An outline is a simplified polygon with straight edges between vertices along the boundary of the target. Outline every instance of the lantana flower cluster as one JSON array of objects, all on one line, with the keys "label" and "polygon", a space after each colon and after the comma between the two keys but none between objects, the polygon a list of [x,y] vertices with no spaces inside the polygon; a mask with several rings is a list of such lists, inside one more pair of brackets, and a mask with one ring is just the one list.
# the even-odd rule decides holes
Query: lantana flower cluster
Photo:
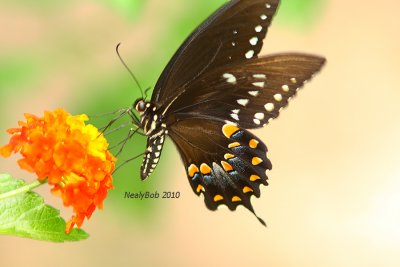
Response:
[{"label": "lantana flower cluster", "polygon": [[40,181],[47,181],[52,187],[51,191],[62,198],[64,206],[72,207],[75,214],[66,224],[66,233],[70,232],[74,226],[80,227],[85,218],[89,219],[95,209],[103,207],[103,202],[107,195],[108,190],[113,188],[112,181],[112,173],[115,167],[115,158],[108,150],[108,142],[95,126],[85,123],[88,119],[87,114],[73,116],[62,109],[57,109],[51,112],[45,112],[44,117],[40,117],[30,114],[25,114],[26,121],[19,121],[19,127],[7,130],[11,137],[8,144],[0,148],[0,155],[7,158],[13,153],[20,153],[23,157],[17,162],[22,169],[35,173]]}]

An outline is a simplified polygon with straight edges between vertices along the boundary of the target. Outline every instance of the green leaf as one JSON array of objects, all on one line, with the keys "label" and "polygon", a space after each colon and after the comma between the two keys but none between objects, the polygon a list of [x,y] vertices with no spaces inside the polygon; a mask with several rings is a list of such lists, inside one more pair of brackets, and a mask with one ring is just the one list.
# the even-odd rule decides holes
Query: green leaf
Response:
[{"label": "green leaf", "polygon": [[43,198],[36,193],[31,191],[18,194],[3,199],[1,195],[28,186],[23,180],[17,180],[6,174],[0,174],[0,234],[7,235],[15,235],[21,237],[54,242],[75,241],[86,239],[89,235],[85,231],[78,229],[73,229],[69,235],[64,232],[66,224],[63,218],[59,217],[59,211],[51,206],[45,204]]}]

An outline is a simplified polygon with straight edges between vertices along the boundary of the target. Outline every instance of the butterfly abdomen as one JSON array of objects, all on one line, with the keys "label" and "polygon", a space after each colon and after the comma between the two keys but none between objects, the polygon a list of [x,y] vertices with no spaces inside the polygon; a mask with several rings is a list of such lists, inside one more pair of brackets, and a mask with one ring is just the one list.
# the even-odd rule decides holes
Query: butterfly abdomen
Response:
[{"label": "butterfly abdomen", "polygon": [[143,180],[147,178],[154,170],[158,164],[165,139],[165,136],[168,132],[166,125],[162,120],[162,115],[159,110],[157,110],[156,106],[150,103],[146,103],[146,108],[143,113],[141,117],[141,126],[148,137],[147,142],[147,146],[141,167],[141,179]]}]

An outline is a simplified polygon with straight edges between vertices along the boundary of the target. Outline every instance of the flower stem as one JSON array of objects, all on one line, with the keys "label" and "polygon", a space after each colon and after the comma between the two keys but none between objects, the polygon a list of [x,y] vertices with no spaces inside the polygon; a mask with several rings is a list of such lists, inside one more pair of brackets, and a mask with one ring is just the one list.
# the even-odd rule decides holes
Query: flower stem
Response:
[{"label": "flower stem", "polygon": [[11,197],[21,194],[25,193],[34,189],[42,185],[43,183],[38,180],[35,180],[35,181],[29,184],[27,184],[14,190],[1,194],[0,195],[0,200],[2,200]]}]

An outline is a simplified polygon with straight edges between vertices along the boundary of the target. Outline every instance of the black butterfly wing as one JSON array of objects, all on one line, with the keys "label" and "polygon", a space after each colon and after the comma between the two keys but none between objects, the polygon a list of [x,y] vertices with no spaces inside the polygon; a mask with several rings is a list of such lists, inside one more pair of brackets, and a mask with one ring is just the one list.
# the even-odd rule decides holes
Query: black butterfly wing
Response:
[{"label": "black butterfly wing", "polygon": [[323,66],[325,59],[317,56],[291,53],[267,56],[247,61],[219,67],[205,74],[182,93],[171,105],[168,110],[168,114],[181,117],[201,116],[206,119],[214,119],[233,122],[244,128],[258,128],[266,124],[269,120],[278,116],[280,109],[286,106],[290,98]]},{"label": "black butterfly wing", "polygon": [[281,108],[287,105],[289,98],[323,66],[325,60],[321,57],[302,54],[282,54],[258,58],[268,27],[280,0],[233,0],[223,6],[192,33],[175,54],[163,72],[155,87],[151,100],[167,129],[165,133],[169,135],[177,147],[187,170],[188,177],[193,190],[198,195],[203,193],[206,205],[209,209],[214,210],[223,203],[233,210],[241,204],[254,213],[250,199],[252,195],[260,196],[259,184],[267,184],[266,170],[272,167],[266,155],[267,149],[264,143],[245,129],[261,127],[271,119],[277,117]]},{"label": "black butterfly wing", "polygon": [[234,62],[240,62],[257,57],[262,47],[264,38],[266,34],[272,18],[279,4],[279,0],[232,0],[220,8],[196,29],[184,42],[170,61],[160,77],[155,87],[152,97],[151,102],[163,105],[170,102],[182,89],[208,70]]},{"label": "black butterfly wing", "polygon": [[266,170],[273,168],[266,154],[267,148],[262,141],[248,131],[239,128],[234,125],[225,123],[215,120],[205,120],[201,117],[181,118],[176,117],[176,122],[169,126],[169,135],[177,147],[185,166],[190,183],[194,192],[198,195],[203,194],[205,203],[209,209],[214,210],[221,204],[227,205],[231,210],[235,210],[238,205],[243,205],[254,213],[250,198],[253,195],[259,198],[260,194],[259,186],[262,184],[267,185],[267,181]]}]

